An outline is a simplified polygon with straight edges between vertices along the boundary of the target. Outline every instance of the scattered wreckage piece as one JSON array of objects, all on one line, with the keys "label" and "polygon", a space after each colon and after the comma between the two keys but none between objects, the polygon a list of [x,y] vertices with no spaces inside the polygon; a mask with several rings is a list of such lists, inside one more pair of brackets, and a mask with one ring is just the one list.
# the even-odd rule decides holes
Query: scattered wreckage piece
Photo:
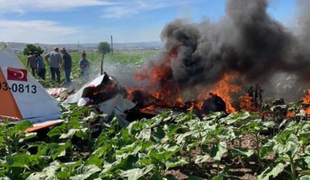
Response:
[{"label": "scattered wreckage piece", "polygon": [[104,122],[109,122],[114,115],[118,118],[120,127],[123,127],[129,124],[129,121],[126,120],[126,111],[133,109],[137,105],[124,97],[126,97],[126,90],[122,87],[119,84],[114,78],[110,76],[106,73],[102,74],[104,75],[99,76],[92,80],[88,82],[74,94],[61,104],[65,107],[72,103],[76,103],[80,106],[84,106],[95,105],[94,112],[98,114],[106,114],[106,116],[101,118],[98,123],[98,119],[92,120],[91,124],[95,124],[99,123],[100,124]]}]

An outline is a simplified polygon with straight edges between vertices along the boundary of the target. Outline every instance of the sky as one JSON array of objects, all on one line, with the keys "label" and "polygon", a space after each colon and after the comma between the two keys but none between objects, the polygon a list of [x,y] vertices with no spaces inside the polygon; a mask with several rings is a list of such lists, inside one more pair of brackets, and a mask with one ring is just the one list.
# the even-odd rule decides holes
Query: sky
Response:
[{"label": "sky", "polygon": [[[111,34],[115,43],[160,41],[160,33],[166,24],[178,18],[186,18],[193,22],[198,23],[205,19],[208,19],[215,22],[220,20],[225,17],[225,5],[228,0],[0,0],[0,41],[7,42],[37,43],[50,44],[75,44],[96,43],[104,41],[110,41]],[[289,28],[296,26],[296,0],[269,0],[270,4],[268,10],[269,15]]]}]

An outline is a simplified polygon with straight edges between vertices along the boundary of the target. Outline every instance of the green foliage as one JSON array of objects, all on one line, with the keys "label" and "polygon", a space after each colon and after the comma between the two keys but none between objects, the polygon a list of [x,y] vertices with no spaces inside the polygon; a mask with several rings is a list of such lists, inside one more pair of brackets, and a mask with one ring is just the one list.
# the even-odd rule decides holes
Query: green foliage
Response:
[{"label": "green foliage", "polygon": [[97,49],[98,53],[104,54],[109,53],[110,53],[111,49],[110,48],[110,44],[107,42],[101,42],[97,45]]},{"label": "green foliage", "polygon": [[32,44],[27,44],[23,51],[24,56],[25,55],[29,55],[30,52],[34,53],[36,51],[40,53],[41,55],[44,51],[40,46],[36,46]]},{"label": "green foliage", "polygon": [[268,167],[263,173],[259,175],[257,179],[260,180],[269,180],[271,176],[274,178],[276,178],[284,169],[284,164],[280,163],[272,167]]},{"label": "green foliage", "polygon": [[6,49],[10,46],[9,45],[8,43],[0,42],[0,49]]},{"label": "green foliage", "polygon": [[[266,133],[267,129],[274,126],[273,122],[263,121],[256,115],[245,112],[235,113],[225,117],[219,113],[213,113],[202,120],[196,117],[192,112],[173,116],[172,111],[167,111],[153,118],[133,122],[121,130],[118,125],[118,121],[115,117],[110,124],[103,124],[101,134],[97,137],[92,137],[91,129],[88,122],[92,117],[88,115],[92,108],[80,108],[73,104],[63,114],[64,123],[51,130],[46,138],[38,141],[34,141],[35,133],[25,134],[24,130],[32,125],[27,121],[14,125],[6,123],[0,126],[0,177],[12,179],[59,179],[63,180],[72,179],[130,179],[134,180],[147,179],[177,179],[172,175],[166,173],[172,170],[180,170],[187,169],[204,172],[213,169],[208,173],[202,173],[188,174],[188,179],[212,179],[216,180],[227,179],[237,165],[233,163],[228,163],[226,159],[239,159],[243,166],[249,166],[246,162],[254,162],[252,173],[257,175],[257,179],[309,179],[310,159],[309,132],[310,122],[302,121],[298,123],[292,122],[282,131],[275,136],[269,136],[265,139],[261,137],[261,133]],[[251,148],[237,145],[232,147],[231,142],[243,142],[246,136],[251,136],[255,146]]]}]

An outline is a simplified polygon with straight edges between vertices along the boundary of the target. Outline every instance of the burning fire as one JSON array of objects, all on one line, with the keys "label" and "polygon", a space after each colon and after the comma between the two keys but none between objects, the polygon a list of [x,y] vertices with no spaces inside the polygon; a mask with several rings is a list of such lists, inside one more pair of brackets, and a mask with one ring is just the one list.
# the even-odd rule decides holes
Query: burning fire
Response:
[{"label": "burning fire", "polygon": [[[174,84],[170,83],[173,76],[172,70],[170,66],[170,62],[173,57],[174,59],[175,53],[170,53],[168,57],[165,58],[165,60],[157,63],[154,63],[152,69],[147,69],[145,68],[141,70],[136,72],[136,79],[140,81],[147,81],[147,86],[138,88],[142,91],[147,92],[154,97],[159,100],[164,101],[170,106],[172,106],[171,102],[168,99],[173,97],[174,99],[175,95],[180,93],[180,89],[176,86]],[[182,99],[181,99],[177,97],[178,101],[177,102],[183,103]],[[158,84],[158,88],[154,88],[154,86],[157,86]]]},{"label": "burning fire", "polygon": [[[302,100],[302,103],[306,104],[310,104],[310,90],[307,90],[305,95]],[[310,115],[310,106],[305,109],[307,115]]]},{"label": "burning fire", "polygon": [[226,105],[226,111],[229,113],[233,113],[236,111],[234,107],[231,105],[232,101],[231,97],[230,96],[231,93],[238,93],[241,89],[241,87],[233,84],[231,84],[231,80],[232,80],[238,77],[237,74],[238,73],[226,73],[222,79],[217,83],[211,91],[211,93],[215,94],[219,96],[225,101]]},{"label": "burning fire", "polygon": [[95,92],[93,92],[93,95],[102,94],[108,94],[108,93],[113,91],[116,87],[116,86],[115,82],[111,81],[108,81],[110,82],[103,87],[99,87],[98,89],[98,86]]},{"label": "burning fire", "polygon": [[290,118],[294,118],[295,116],[294,112],[288,111],[286,115],[286,117]]},{"label": "burning fire", "polygon": [[246,94],[240,97],[239,96],[240,104],[240,109],[248,111],[252,111],[253,107],[252,109],[252,98],[247,92]]},{"label": "burning fire", "polygon": [[[130,88],[126,87],[129,94],[128,98],[133,100],[133,92],[137,91],[141,92],[156,99],[156,102],[152,103],[144,108],[150,110],[154,108],[160,108],[164,107],[169,108],[180,108],[186,110],[191,110],[195,109],[202,110],[203,104],[206,99],[210,98],[209,93],[215,94],[224,100],[226,104],[226,110],[229,114],[235,112],[235,109],[232,105],[232,98],[230,97],[231,93],[236,93],[240,91],[241,87],[233,84],[232,81],[238,77],[238,74],[234,72],[229,72],[223,75],[223,76],[218,82],[213,85],[212,89],[208,91],[205,89],[201,90],[201,92],[194,100],[190,101],[185,101],[189,98],[184,96],[182,89],[183,87],[177,82],[174,80],[173,73],[171,66],[171,60],[178,61],[176,58],[177,50],[172,50],[162,61],[158,61],[153,63],[151,67],[149,66],[143,68],[143,69],[136,72],[135,76],[138,81],[143,82],[144,85],[140,87]],[[142,94],[142,98],[144,98]]]},{"label": "burning fire", "polygon": [[231,93],[236,93],[240,91],[241,89],[241,87],[231,83],[231,81],[237,78],[238,77],[237,73],[229,72],[231,73],[226,73],[213,87],[208,93],[204,92],[201,93],[197,98],[198,102],[195,105],[197,108],[201,110],[203,105],[203,101],[206,99],[210,98],[210,93],[216,95],[220,97],[225,101],[226,105],[226,111],[229,113],[233,113],[236,111],[234,107],[232,105],[232,98],[230,97]]}]

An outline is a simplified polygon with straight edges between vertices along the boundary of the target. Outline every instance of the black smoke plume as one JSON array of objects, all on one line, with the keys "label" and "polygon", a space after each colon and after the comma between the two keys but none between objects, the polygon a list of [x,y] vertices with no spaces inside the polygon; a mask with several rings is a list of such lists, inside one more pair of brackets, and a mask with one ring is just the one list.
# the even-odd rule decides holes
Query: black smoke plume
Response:
[{"label": "black smoke plume", "polygon": [[[192,23],[183,19],[176,20],[166,25],[161,34],[161,38],[165,43],[165,49],[159,61],[154,63],[158,64],[162,63],[162,68],[169,72],[169,76],[158,80],[160,86],[164,87],[166,82],[174,84],[182,89],[202,84],[207,85],[211,85],[217,82],[226,72],[237,72],[239,75],[239,83],[259,83],[268,81],[274,75],[278,73],[287,73],[295,75],[301,80],[310,81],[310,14],[308,10],[310,6],[310,1],[306,0],[299,0],[300,17],[299,18],[301,26],[300,32],[296,33],[292,32],[267,14],[268,0],[228,0],[226,7],[226,16],[220,22],[212,22],[205,20],[199,23]],[[159,68],[152,63],[146,65],[145,77],[150,76],[153,68]],[[163,62],[169,60],[169,67]]]}]

